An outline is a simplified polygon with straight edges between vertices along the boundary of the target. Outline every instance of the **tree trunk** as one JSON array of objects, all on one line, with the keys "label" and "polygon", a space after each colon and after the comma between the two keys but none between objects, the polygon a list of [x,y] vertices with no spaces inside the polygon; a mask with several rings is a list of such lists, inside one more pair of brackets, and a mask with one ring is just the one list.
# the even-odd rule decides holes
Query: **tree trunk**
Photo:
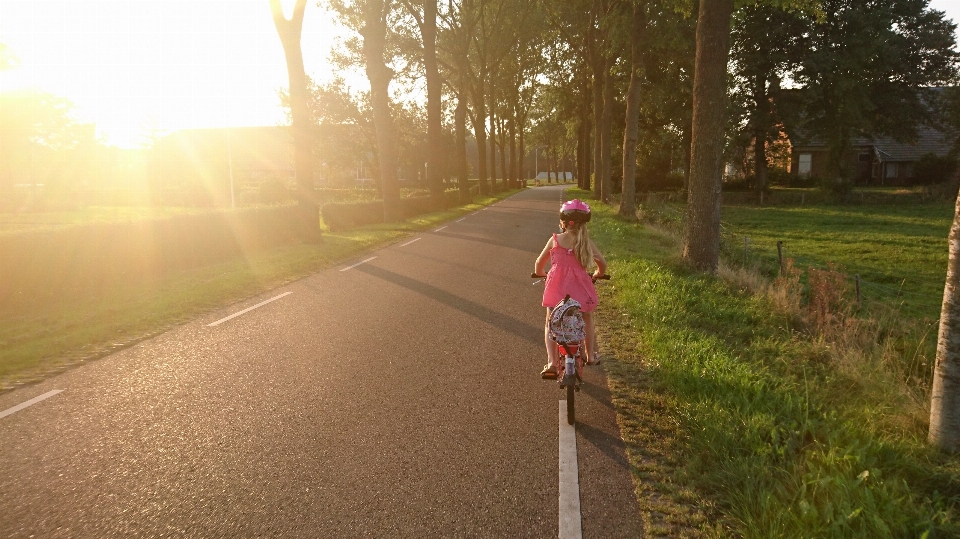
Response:
[{"label": "tree trunk", "polygon": [[360,32],[363,39],[363,52],[365,59],[365,70],[371,86],[371,104],[377,136],[379,167],[385,222],[395,222],[401,220],[399,184],[397,178],[397,135],[391,112],[388,88],[394,73],[384,62],[384,53],[386,33],[385,13],[388,9],[389,0],[369,0],[364,13],[364,26]]},{"label": "tree trunk", "polygon": [[459,196],[460,203],[468,203],[471,199],[469,190],[468,175],[469,166],[468,166],[466,146],[466,106],[464,98],[461,94],[458,98],[457,105],[455,112],[455,126],[456,148],[457,169]]},{"label": "tree trunk", "polygon": [[578,186],[582,189],[589,190],[591,186],[590,180],[591,162],[591,132],[592,128],[590,120],[590,103],[591,97],[590,86],[588,83],[584,85],[581,106],[581,138],[582,148],[580,154],[582,157],[582,163],[578,163]]},{"label": "tree trunk", "polygon": [[726,76],[730,39],[730,26],[734,0],[701,0],[696,31],[696,60],[694,77],[690,183],[688,191],[687,213],[683,257],[701,271],[715,273],[718,265],[721,205],[721,179],[723,164],[724,131],[726,116]]},{"label": "tree trunk", "polygon": [[489,118],[489,126],[490,130],[489,135],[490,147],[489,162],[491,185],[492,192],[498,192],[497,180],[499,179],[497,168],[497,137],[498,135],[496,127],[496,112],[492,103]]},{"label": "tree trunk", "polygon": [[602,120],[603,106],[603,68],[606,64],[605,58],[598,56],[594,61],[593,92],[593,112],[594,128],[593,145],[594,145],[592,174],[593,186],[593,196],[597,199],[601,199],[602,155],[603,124]]},{"label": "tree trunk", "polygon": [[507,165],[508,161],[508,140],[507,133],[505,129],[505,122],[502,117],[498,117],[499,144],[500,150],[500,164],[502,176],[502,183],[505,191],[511,187],[509,183],[511,178],[509,169]]},{"label": "tree trunk", "polygon": [[946,451],[960,452],[960,194],[955,204],[955,215],[949,234],[949,254],[944,293],[941,311],[935,367],[931,398],[931,410],[928,442]]},{"label": "tree trunk", "polygon": [[319,225],[319,207],[313,188],[313,173],[312,138],[307,100],[307,82],[304,67],[301,46],[302,25],[307,0],[297,0],[291,17],[288,21],[283,14],[280,0],[269,0],[272,17],[283,47],[288,73],[289,90],[294,148],[294,155],[298,205],[298,227],[302,238],[308,241],[322,241]]},{"label": "tree trunk", "polygon": [[509,126],[510,170],[510,176],[511,188],[518,188],[520,185],[519,179],[521,166],[518,155],[516,121],[515,116],[512,116],[509,122]]},{"label": "tree trunk", "polygon": [[442,178],[442,162],[443,150],[441,113],[441,82],[436,54],[437,14],[437,0],[425,0],[423,6],[423,27],[421,31],[423,42],[424,62],[427,90],[427,131],[428,147],[426,179],[431,193],[431,205],[436,211],[444,208],[444,198]]},{"label": "tree trunk", "polygon": [[626,116],[623,149],[622,171],[622,189],[619,215],[628,219],[636,219],[636,203],[635,199],[636,187],[636,159],[638,139],[639,115],[639,109],[641,93],[641,76],[642,58],[641,41],[645,24],[645,4],[634,4],[631,37],[631,70],[626,107]]},{"label": "tree trunk", "polygon": [[578,122],[576,156],[576,164],[577,182],[578,188],[583,189],[584,154],[585,153],[584,140],[585,122],[584,122],[582,111]]},{"label": "tree trunk", "polygon": [[759,192],[767,189],[767,164],[765,148],[767,137],[767,129],[770,116],[768,96],[766,90],[766,78],[762,75],[758,75],[754,90],[756,108],[754,128],[755,140],[754,151],[756,187]]},{"label": "tree trunk", "polygon": [[519,145],[518,154],[520,187],[526,187],[526,182],[527,176],[525,166],[526,159],[525,148],[525,141],[523,123],[521,122],[518,131],[518,147]]},{"label": "tree trunk", "polygon": [[602,165],[601,188],[601,201],[607,204],[611,202],[612,186],[611,180],[612,158],[612,123],[614,92],[614,81],[611,73],[615,58],[611,53],[604,71],[604,88],[602,122],[602,146],[601,151]]},{"label": "tree trunk", "polygon": [[548,145],[546,149],[546,153],[545,157],[547,162],[547,183],[550,184],[554,176],[554,172],[553,163],[551,158],[552,152],[552,146]]},{"label": "tree trunk", "polygon": [[487,180],[487,142],[485,122],[486,123],[485,91],[483,79],[483,73],[478,79],[478,83],[474,93],[474,112],[471,116],[472,123],[478,151],[478,167],[479,191],[481,195],[489,195],[490,189]]}]

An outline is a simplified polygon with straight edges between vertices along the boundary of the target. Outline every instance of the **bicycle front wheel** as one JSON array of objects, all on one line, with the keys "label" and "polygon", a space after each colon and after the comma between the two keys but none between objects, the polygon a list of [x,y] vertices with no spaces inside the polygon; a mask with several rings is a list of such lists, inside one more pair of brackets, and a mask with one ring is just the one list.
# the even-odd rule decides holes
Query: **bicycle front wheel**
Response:
[{"label": "bicycle front wheel", "polygon": [[575,422],[575,389],[574,384],[568,384],[566,388],[567,416],[568,424],[573,425]]}]

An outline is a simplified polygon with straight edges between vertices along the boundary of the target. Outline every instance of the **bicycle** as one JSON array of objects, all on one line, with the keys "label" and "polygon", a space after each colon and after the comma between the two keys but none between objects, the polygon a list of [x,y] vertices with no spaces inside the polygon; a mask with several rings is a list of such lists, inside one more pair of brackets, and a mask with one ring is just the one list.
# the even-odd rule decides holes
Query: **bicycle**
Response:
[{"label": "bicycle", "polygon": [[[575,422],[575,393],[580,391],[583,379],[582,375],[584,363],[584,338],[575,340],[563,341],[557,340],[558,358],[563,358],[559,363],[557,377],[559,389],[566,391],[567,413],[567,422],[572,426]],[[559,318],[576,315],[579,313],[579,303],[573,300],[568,293],[562,302],[550,312],[555,313],[559,311]],[[610,280],[609,274],[590,278],[594,283],[598,280]],[[532,273],[530,278],[545,279],[547,276]],[[552,328],[554,324],[552,313],[550,324]]]}]

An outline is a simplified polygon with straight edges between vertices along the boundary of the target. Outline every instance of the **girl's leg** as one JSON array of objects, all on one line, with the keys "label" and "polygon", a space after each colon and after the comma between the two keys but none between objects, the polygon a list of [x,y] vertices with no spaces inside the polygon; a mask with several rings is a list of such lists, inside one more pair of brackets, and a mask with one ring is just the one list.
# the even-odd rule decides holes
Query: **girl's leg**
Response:
[{"label": "girl's leg", "polygon": [[586,358],[588,364],[592,364],[596,355],[597,350],[596,335],[594,321],[594,317],[592,312],[582,312],[585,324],[586,341],[584,346],[585,350]]},{"label": "girl's leg", "polygon": [[548,358],[548,362],[550,366],[556,369],[558,365],[557,354],[557,344],[550,336],[549,331],[550,309],[547,309],[544,332],[545,342]]}]

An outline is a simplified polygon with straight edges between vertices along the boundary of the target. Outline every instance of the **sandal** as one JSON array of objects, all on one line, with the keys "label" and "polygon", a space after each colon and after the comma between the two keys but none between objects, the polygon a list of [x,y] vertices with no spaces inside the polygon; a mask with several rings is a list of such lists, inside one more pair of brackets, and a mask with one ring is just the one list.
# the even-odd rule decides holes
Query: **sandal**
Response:
[{"label": "sandal", "polygon": [[552,366],[550,363],[546,364],[541,372],[541,379],[557,379],[557,369]]},{"label": "sandal", "polygon": [[592,359],[588,361],[587,360],[586,365],[592,366],[597,365],[601,363],[601,358],[599,354],[595,354],[595,357],[591,358]]}]

